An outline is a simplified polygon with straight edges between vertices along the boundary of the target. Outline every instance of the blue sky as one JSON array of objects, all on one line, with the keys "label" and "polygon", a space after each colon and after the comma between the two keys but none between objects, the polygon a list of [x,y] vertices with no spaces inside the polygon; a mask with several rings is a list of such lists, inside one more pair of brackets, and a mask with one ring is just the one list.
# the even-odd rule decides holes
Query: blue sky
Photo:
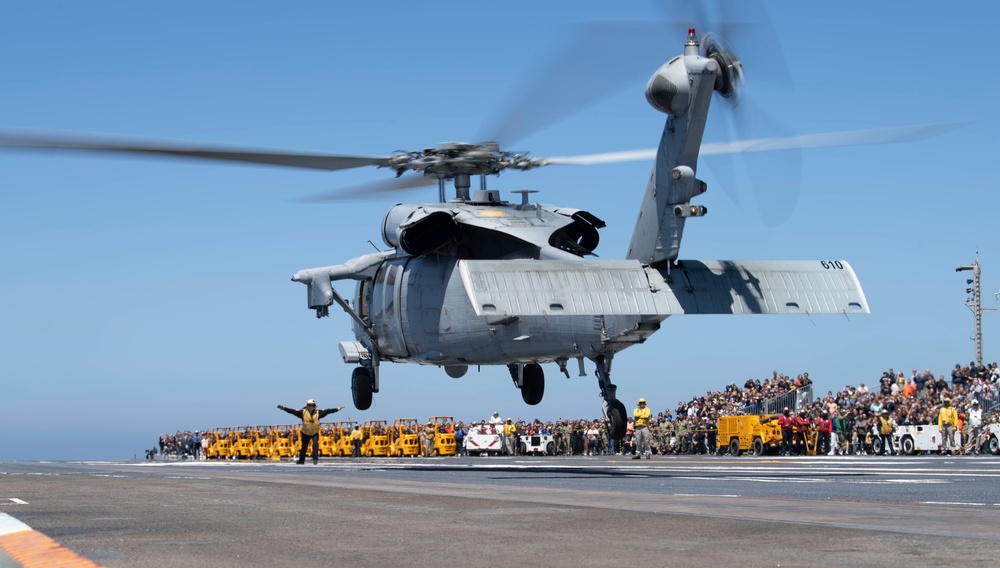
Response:
[{"label": "blue sky", "polygon": [[[287,280],[298,269],[333,264],[370,251],[386,209],[397,201],[436,200],[436,188],[367,202],[306,205],[296,198],[385,177],[386,172],[366,169],[329,173],[169,161],[3,151],[0,157],[0,459],[124,458],[140,453],[165,431],[288,421],[275,404],[298,405],[313,397],[323,406],[347,405],[343,417],[358,419],[440,415],[482,420],[494,410],[520,418],[597,417],[601,405],[593,372],[566,380],[551,365],[544,402],[527,408],[503,368],[485,368],[454,381],[438,369],[388,364],[372,409],[362,414],[350,405],[350,368],[339,359],[337,342],[351,338],[346,314],[317,321],[306,307],[305,288]],[[1000,282],[1000,255],[996,243],[996,71],[990,63],[1000,44],[992,28],[999,9],[992,3],[971,3],[961,15],[946,19],[938,3],[779,2],[766,5],[781,47],[738,46],[748,70],[747,99],[760,111],[741,134],[768,136],[972,120],[963,129],[917,143],[803,151],[800,192],[776,191],[780,199],[796,198],[791,218],[775,227],[761,219],[743,175],[726,160],[702,162],[709,216],[689,222],[680,257],[696,259],[846,259],[857,271],[872,309],[870,316],[698,316],[670,318],[650,340],[617,356],[612,375],[627,406],[643,395],[655,410],[753,376],[809,371],[821,392],[876,379],[884,369],[930,368],[939,374],[973,358],[972,316],[964,304],[965,275],[953,270],[981,255],[985,306],[992,307]],[[571,22],[612,19],[653,20],[664,16],[651,2],[510,2],[500,5],[474,2],[400,3],[176,3],[151,8],[130,3],[7,2],[0,9],[0,123],[3,128],[102,133],[246,146],[378,155],[456,140],[479,141],[492,118],[565,40]],[[657,65],[680,52],[684,35],[666,26],[649,69],[620,79],[623,88],[599,102],[513,144],[514,149],[558,156],[654,147],[665,119],[645,102],[642,87]],[[505,174],[490,185],[502,190],[540,189],[539,201],[589,210],[607,222],[598,253],[606,258],[623,258],[651,164],[642,162]],[[608,62],[651,58],[624,44],[610,46],[588,75],[605,76]],[[722,105],[714,106],[705,141],[725,141],[734,137]],[[792,85],[771,85],[753,69],[774,70],[775,55],[785,60]],[[996,360],[997,314],[984,316],[985,359]],[[771,172],[784,185],[781,156],[746,165],[747,172]]]}]

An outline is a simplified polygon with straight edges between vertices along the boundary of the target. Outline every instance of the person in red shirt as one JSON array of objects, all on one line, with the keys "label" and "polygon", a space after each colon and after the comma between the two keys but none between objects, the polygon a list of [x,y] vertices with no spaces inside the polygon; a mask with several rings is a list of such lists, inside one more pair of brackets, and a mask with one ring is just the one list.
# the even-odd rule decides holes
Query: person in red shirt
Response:
[{"label": "person in red shirt", "polygon": [[805,411],[802,409],[794,419],[794,431],[796,455],[806,455],[806,432],[811,423],[807,416]]},{"label": "person in red shirt", "polygon": [[784,407],[782,414],[778,419],[778,424],[782,434],[781,455],[792,455],[793,439],[793,435],[794,419],[791,415],[789,407]]},{"label": "person in red shirt", "polygon": [[824,411],[815,421],[815,425],[818,431],[818,436],[816,454],[821,455],[829,454],[831,449],[831,442],[833,421],[829,418],[829,413]]}]

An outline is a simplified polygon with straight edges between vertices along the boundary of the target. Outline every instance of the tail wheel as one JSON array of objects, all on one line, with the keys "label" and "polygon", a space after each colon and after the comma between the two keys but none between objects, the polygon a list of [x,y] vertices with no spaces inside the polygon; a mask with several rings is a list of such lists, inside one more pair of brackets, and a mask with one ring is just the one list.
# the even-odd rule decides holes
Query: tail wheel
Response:
[{"label": "tail wheel", "polygon": [[370,408],[372,402],[373,386],[373,379],[371,374],[365,367],[356,367],[352,374],[352,394],[355,407],[359,410],[366,410]]},{"label": "tail wheel", "polygon": [[916,453],[915,448],[915,444],[913,438],[909,436],[905,436],[901,441],[901,449],[903,454],[908,455],[913,455]]},{"label": "tail wheel", "polygon": [[521,388],[522,400],[529,405],[536,405],[541,402],[544,392],[544,372],[539,364],[526,364],[523,370],[523,380]]},{"label": "tail wheel", "polygon": [[762,456],[765,450],[763,442],[761,438],[754,438],[752,445],[752,450],[754,455],[758,456]]},{"label": "tail wheel", "polygon": [[729,453],[734,456],[739,456],[742,452],[741,453],[740,443],[738,438],[734,438],[730,441],[729,448]]},{"label": "tail wheel", "polygon": [[619,440],[625,437],[627,416],[625,407],[619,400],[615,399],[608,403],[607,414],[609,424],[608,431],[609,439]]}]

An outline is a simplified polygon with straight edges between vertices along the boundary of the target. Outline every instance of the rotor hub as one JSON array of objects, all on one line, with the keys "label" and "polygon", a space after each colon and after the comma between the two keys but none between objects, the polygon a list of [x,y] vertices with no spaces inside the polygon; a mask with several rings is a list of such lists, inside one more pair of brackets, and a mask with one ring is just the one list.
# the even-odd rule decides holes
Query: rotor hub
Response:
[{"label": "rotor hub", "polygon": [[483,175],[495,175],[508,168],[526,170],[545,165],[542,161],[531,157],[525,153],[518,153],[502,150],[496,142],[486,142],[482,144],[475,144],[463,142],[444,142],[437,148],[426,148],[420,151],[395,153],[390,159],[390,165],[399,175],[410,170],[441,179],[452,179],[460,176]]},{"label": "rotor hub", "polygon": [[732,49],[719,37],[708,33],[702,40],[705,56],[717,62],[720,68],[720,74],[716,77],[715,89],[722,97],[730,101],[735,108],[739,103],[740,95],[745,79],[741,61]]}]

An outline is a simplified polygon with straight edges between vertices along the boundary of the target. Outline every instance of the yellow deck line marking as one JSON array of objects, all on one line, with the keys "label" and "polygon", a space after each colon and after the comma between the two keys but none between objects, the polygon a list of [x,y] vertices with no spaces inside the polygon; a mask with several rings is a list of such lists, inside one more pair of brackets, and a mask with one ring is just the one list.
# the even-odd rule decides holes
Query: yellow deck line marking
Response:
[{"label": "yellow deck line marking", "polygon": [[76,553],[43,534],[32,529],[27,525],[8,515],[0,513],[0,549],[14,560],[20,563],[23,568],[48,567],[91,568],[103,568],[102,566]]}]

